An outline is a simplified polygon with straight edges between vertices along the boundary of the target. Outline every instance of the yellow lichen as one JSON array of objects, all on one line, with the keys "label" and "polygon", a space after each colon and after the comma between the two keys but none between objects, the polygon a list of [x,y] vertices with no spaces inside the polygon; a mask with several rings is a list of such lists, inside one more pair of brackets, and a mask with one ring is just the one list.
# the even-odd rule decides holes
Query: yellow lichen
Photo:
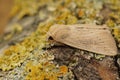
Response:
[{"label": "yellow lichen", "polygon": [[14,68],[24,62],[25,59],[26,61],[26,58],[30,55],[30,51],[34,50],[36,48],[42,49],[45,45],[46,44],[45,40],[46,42],[46,38],[47,36],[46,35],[47,31],[52,24],[53,23],[49,23],[46,25],[42,25],[42,26],[40,25],[37,30],[28,37],[23,40],[22,42],[17,44],[13,46],[11,46],[7,49],[5,50],[3,55],[1,56],[0,57],[0,69],[4,70],[2,71],[7,71]]},{"label": "yellow lichen", "polygon": [[62,14],[57,17],[55,21],[56,21],[57,24],[73,24],[77,23],[77,18],[74,16],[69,12],[63,12]]},{"label": "yellow lichen", "polygon": [[119,42],[120,40],[120,28],[115,27],[113,30],[113,33],[115,37]]},{"label": "yellow lichen", "polygon": [[[44,15],[49,17],[48,18],[46,21],[47,22],[40,22],[38,29],[29,36],[25,38],[22,42],[15,44],[17,45],[11,46],[5,50],[3,55],[0,58],[0,69],[4,70],[2,71],[7,71],[15,68],[21,65],[21,63],[24,63],[26,80],[43,80],[47,79],[52,80],[58,80],[58,77],[60,77],[66,74],[67,74],[68,70],[67,66],[64,65],[56,67],[56,65],[50,61],[48,61],[54,58],[54,57],[55,56],[47,53],[43,54],[42,49],[44,47],[46,47],[47,41],[47,36],[46,34],[49,29],[51,25],[56,24],[73,24],[78,23],[82,20],[86,22],[85,23],[90,21],[90,22],[94,21],[97,15],[101,9],[97,9],[94,5],[94,1],[90,1],[90,4],[88,0],[72,0],[74,1],[68,0],[60,0],[56,1],[52,0],[15,0],[15,5],[11,13],[11,16],[15,16],[15,19],[20,19],[27,15],[28,16],[33,16],[37,13],[39,14],[38,8],[39,9],[44,13],[45,12],[51,12],[49,13],[51,14],[47,13]],[[110,17],[105,24],[107,24],[112,30],[113,28],[113,33],[115,37],[119,42],[120,40],[120,29],[115,27],[117,22],[119,25],[119,16],[118,16],[120,13],[117,14],[112,14],[108,16]],[[5,37],[5,40],[7,40],[11,38],[15,33],[16,32],[21,32],[22,30],[22,29],[21,25],[17,24],[14,24],[13,27],[15,32],[10,34]],[[119,8],[115,6],[115,7],[111,9],[117,10],[115,9],[119,10]],[[114,3],[114,0],[112,0],[115,5],[117,4],[118,6],[117,2]],[[50,9],[50,7],[54,8],[55,9]],[[40,9],[45,9],[44,11]],[[31,53],[33,52],[31,51],[37,51],[35,52]],[[41,17],[41,13],[39,16]],[[79,12],[76,11],[79,10]],[[38,51],[35,50],[37,49]],[[107,1],[109,0],[105,0]],[[50,21],[49,19],[50,17]]]},{"label": "yellow lichen", "polygon": [[23,29],[21,25],[17,23],[13,25],[13,31],[17,33],[23,32],[22,31]]},{"label": "yellow lichen", "polygon": [[108,26],[111,28],[115,26],[115,22],[114,24],[113,20],[109,19],[109,21],[108,19],[106,23],[107,25]]},{"label": "yellow lichen", "polygon": [[52,24],[53,25],[55,23],[59,24],[63,24],[64,21],[66,25],[67,24],[75,24],[77,22],[77,18],[72,15],[71,13],[67,12],[63,12],[61,15],[54,20],[52,21],[50,21],[44,24],[40,24],[37,30],[31,34],[31,35],[26,38],[21,42],[13,46],[12,46],[5,50],[5,51],[4,55],[0,57],[0,69],[4,70],[5,71],[12,69],[13,69],[18,66],[26,60],[28,56],[29,57],[31,55],[30,52],[36,48],[42,49],[47,43],[46,38],[47,40],[47,36],[46,34]]},{"label": "yellow lichen", "polygon": [[0,69],[2,69],[4,71],[12,69],[16,66],[17,66],[21,65],[19,64],[22,63],[27,56],[28,54],[24,52],[26,52],[26,48],[25,47],[18,44],[16,46],[12,46],[10,47],[6,50],[5,51],[3,56],[1,57],[0,58]]},{"label": "yellow lichen", "polygon": [[18,19],[20,19],[27,15],[31,16],[35,14],[36,13],[37,13],[39,7],[45,5],[43,4],[47,4],[45,3],[49,1],[49,2],[52,0],[15,0],[15,4],[11,12],[11,17],[15,16],[16,15]]},{"label": "yellow lichen", "polygon": [[55,66],[55,64],[48,62],[44,63],[34,64],[33,62],[29,62],[26,66],[25,69],[28,73],[26,77],[26,80],[58,80],[58,77],[62,76],[58,74],[60,74],[60,73],[65,75],[68,71],[68,70],[67,66],[60,66],[60,68]]}]

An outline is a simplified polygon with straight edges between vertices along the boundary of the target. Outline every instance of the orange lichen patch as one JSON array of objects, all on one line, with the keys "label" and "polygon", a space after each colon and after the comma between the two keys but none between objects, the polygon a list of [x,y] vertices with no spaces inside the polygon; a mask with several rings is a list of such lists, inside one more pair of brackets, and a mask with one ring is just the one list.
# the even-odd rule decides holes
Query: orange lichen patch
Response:
[{"label": "orange lichen patch", "polygon": [[60,66],[60,73],[65,74],[68,72],[68,67],[64,65],[62,66]]},{"label": "orange lichen patch", "polygon": [[26,65],[25,69],[28,73],[26,77],[26,80],[47,80],[45,79],[50,80],[58,80],[59,75],[60,76],[59,74],[58,76],[59,72],[64,74],[64,75],[69,71],[65,69],[67,69],[67,67],[66,66],[62,66],[59,68],[56,67],[55,64],[49,62],[43,63],[34,64],[34,62],[30,62]]},{"label": "orange lichen patch", "polygon": [[78,12],[78,16],[81,17],[83,17],[85,14],[83,10],[79,10]]}]

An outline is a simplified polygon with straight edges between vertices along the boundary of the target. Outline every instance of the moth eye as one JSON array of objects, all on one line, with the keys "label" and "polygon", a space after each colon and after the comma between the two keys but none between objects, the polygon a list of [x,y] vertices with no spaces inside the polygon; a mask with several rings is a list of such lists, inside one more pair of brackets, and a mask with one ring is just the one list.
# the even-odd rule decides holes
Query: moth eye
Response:
[{"label": "moth eye", "polygon": [[47,38],[49,39],[47,40],[53,40],[53,37],[51,36]]}]

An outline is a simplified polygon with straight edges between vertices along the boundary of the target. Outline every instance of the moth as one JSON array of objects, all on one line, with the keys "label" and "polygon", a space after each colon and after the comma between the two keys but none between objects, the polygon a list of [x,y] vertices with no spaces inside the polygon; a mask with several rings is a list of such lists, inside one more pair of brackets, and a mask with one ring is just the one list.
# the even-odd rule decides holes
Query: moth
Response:
[{"label": "moth", "polygon": [[92,52],[99,54],[107,55],[109,56],[113,56],[117,54],[117,49],[115,41],[111,33],[110,29],[106,26],[105,25],[103,26],[91,24],[83,24],[67,25],[62,25],[56,24],[52,26],[51,26],[48,32],[48,36],[54,38],[52,39],[58,42],[62,43],[66,45],[70,45],[69,46],[84,50]]}]

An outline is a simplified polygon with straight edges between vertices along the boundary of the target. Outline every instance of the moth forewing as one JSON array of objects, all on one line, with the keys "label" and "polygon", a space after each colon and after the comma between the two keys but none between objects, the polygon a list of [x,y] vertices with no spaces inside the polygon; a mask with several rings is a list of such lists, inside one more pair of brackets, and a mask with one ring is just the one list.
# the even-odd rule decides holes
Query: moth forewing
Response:
[{"label": "moth forewing", "polygon": [[50,28],[49,33],[50,33],[52,34],[48,36],[54,37],[53,38],[54,40],[65,44],[73,47],[89,51],[96,53],[101,54],[112,56],[116,55],[117,53],[117,49],[115,41],[111,34],[111,33],[108,27],[104,26],[99,26],[91,24],[83,24],[79,25],[55,25]]}]

